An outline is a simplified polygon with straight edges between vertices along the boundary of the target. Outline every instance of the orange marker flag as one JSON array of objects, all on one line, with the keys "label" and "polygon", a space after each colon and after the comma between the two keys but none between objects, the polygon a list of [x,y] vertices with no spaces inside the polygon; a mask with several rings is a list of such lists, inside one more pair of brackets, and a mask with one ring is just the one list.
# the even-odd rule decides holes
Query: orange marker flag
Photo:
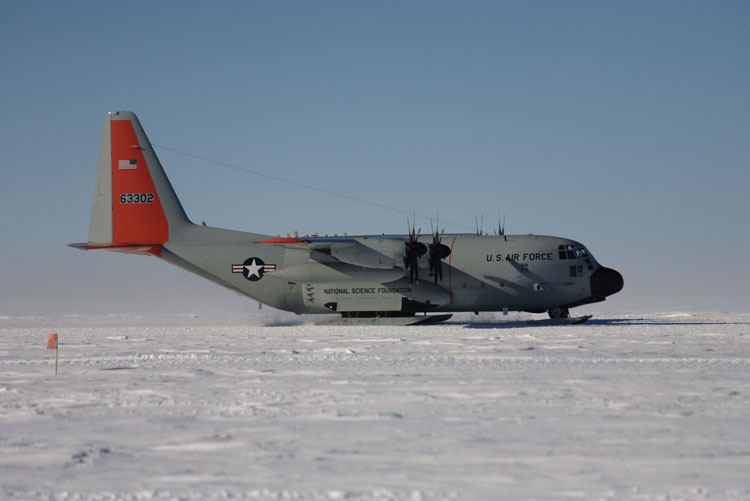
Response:
[{"label": "orange marker flag", "polygon": [[51,333],[48,337],[48,342],[47,349],[52,349],[56,351],[56,356],[55,375],[59,374],[58,373],[58,359],[59,355],[58,342],[58,333]]},{"label": "orange marker flag", "polygon": [[48,341],[47,349],[52,349],[57,350],[58,348],[58,334],[56,333],[51,333],[53,334],[49,334]]}]

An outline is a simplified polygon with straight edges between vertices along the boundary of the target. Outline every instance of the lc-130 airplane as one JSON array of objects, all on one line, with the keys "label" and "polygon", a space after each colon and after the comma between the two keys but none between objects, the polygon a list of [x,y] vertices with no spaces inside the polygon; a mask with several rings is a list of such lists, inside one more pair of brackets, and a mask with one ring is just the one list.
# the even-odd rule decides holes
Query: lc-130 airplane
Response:
[{"label": "lc-130 airplane", "polygon": [[96,249],[155,256],[264,304],[294,313],[336,313],[341,316],[327,319],[322,324],[371,324],[402,325],[436,323],[451,317],[445,312],[518,311],[547,314],[556,322],[584,322],[589,316],[570,318],[569,308],[602,301],[623,288],[623,278],[617,271],[601,266],[585,246],[568,238],[528,235],[443,234],[436,227],[430,236],[422,236],[411,226],[407,235],[315,236],[284,238],[197,225],[190,222],[134,112],[121,111],[109,113],[103,125],[88,243],[70,244],[78,249]]}]

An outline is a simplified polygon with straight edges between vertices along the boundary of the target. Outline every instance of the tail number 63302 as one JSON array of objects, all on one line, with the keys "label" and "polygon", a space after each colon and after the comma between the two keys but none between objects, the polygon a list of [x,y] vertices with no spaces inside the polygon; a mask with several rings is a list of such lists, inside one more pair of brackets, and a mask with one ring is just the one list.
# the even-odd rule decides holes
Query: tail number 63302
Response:
[{"label": "tail number 63302", "polygon": [[154,202],[154,194],[150,193],[125,193],[120,195],[120,204],[149,204]]}]

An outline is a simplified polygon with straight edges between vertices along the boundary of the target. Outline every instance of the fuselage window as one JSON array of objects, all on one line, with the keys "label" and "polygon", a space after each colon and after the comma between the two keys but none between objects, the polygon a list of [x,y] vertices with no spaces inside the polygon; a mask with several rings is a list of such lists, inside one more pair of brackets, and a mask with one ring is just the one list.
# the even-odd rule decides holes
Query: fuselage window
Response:
[{"label": "fuselage window", "polygon": [[582,277],[583,275],[583,266],[581,265],[574,266],[576,265],[569,267],[570,277]]}]

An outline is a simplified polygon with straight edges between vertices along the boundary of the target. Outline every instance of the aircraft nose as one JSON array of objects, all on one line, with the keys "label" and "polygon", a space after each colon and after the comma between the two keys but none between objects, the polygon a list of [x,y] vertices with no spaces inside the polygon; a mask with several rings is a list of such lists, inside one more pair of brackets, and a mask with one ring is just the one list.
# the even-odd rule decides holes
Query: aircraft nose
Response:
[{"label": "aircraft nose", "polygon": [[622,275],[616,270],[604,267],[600,267],[592,274],[590,279],[592,296],[604,298],[620,291],[624,285],[624,281]]}]

